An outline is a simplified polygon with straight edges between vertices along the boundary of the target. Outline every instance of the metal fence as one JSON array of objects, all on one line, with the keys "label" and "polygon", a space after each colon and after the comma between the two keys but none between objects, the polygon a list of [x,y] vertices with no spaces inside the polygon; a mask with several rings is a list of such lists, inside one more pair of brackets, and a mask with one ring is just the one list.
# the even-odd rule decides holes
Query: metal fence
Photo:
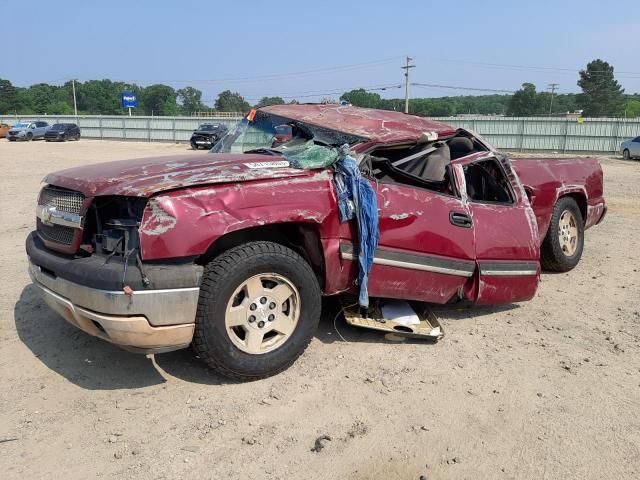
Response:
[{"label": "metal fence", "polygon": [[[640,119],[598,118],[573,119],[540,117],[443,117],[434,119],[459,127],[471,129],[480,134],[497,147],[509,151],[586,152],[603,153],[618,152],[622,141],[640,135]],[[79,123],[84,138],[170,142],[188,142],[192,132],[201,122],[216,122],[223,123],[230,127],[240,120],[240,116],[232,117],[184,117],[100,116],[26,116],[16,117],[0,116],[0,123],[14,124],[18,121],[41,120],[47,121],[51,124],[59,122]]]},{"label": "metal fence", "polygon": [[619,151],[621,142],[627,139],[640,136],[640,118],[629,119],[617,118],[577,118],[519,117],[451,117],[433,118],[457,127],[470,129],[480,134],[496,147],[509,151],[541,151],[566,153],[577,152],[614,153]]},{"label": "metal fence", "polygon": [[82,138],[120,140],[151,141],[164,142],[188,142],[193,131],[202,123],[220,123],[231,127],[239,121],[242,117],[192,117],[108,116],[35,116],[19,116],[18,118],[5,116],[0,116],[0,123],[14,124],[18,121],[26,121],[41,120],[46,121],[50,124],[59,123],[75,123],[80,126]]}]

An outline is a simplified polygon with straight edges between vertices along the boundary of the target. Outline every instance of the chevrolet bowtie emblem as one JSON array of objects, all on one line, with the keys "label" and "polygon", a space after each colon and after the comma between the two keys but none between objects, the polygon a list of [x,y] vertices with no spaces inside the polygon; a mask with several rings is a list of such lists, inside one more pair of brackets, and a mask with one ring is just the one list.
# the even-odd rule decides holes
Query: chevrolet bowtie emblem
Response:
[{"label": "chevrolet bowtie emblem", "polygon": [[63,211],[59,211],[56,206],[37,205],[36,214],[43,224],[50,226],[55,225],[60,225],[75,228],[81,228],[83,217],[80,215]]},{"label": "chevrolet bowtie emblem", "polygon": [[51,221],[52,217],[54,216],[57,211],[55,206],[51,206],[49,207],[41,210],[41,220],[46,224],[52,225],[53,224]]}]

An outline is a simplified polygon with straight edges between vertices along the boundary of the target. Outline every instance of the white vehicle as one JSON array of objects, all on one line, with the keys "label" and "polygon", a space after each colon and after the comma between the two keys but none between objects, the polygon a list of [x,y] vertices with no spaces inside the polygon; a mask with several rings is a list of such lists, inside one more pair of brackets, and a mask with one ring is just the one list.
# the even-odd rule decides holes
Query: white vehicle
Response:
[{"label": "white vehicle", "polygon": [[48,123],[43,121],[34,121],[30,122],[21,122],[17,124],[7,132],[7,140],[12,141],[21,140],[30,141],[37,138],[44,138],[45,133],[50,127]]},{"label": "white vehicle", "polygon": [[640,136],[626,141],[621,144],[621,151],[624,159],[628,160],[635,157],[640,159]]}]

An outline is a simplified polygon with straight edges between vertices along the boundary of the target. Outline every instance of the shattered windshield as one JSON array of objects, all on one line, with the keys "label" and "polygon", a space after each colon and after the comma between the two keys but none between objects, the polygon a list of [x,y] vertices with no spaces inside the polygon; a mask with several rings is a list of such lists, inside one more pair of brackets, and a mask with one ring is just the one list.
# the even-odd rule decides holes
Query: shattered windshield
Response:
[{"label": "shattered windshield", "polygon": [[322,168],[334,163],[338,156],[336,147],[346,144],[352,145],[363,140],[359,137],[269,114],[258,110],[246,117],[233,128],[214,145],[209,153],[255,153],[269,155],[284,156],[289,162],[292,167],[305,169]]}]

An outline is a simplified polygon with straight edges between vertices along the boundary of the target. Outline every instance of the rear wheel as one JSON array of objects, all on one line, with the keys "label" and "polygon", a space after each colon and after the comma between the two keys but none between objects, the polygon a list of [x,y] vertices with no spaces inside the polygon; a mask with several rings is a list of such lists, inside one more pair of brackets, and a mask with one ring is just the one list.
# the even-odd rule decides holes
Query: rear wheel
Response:
[{"label": "rear wheel", "polygon": [[623,157],[625,160],[629,160],[631,158],[630,153],[631,152],[627,149],[626,148],[623,152]]},{"label": "rear wheel", "polygon": [[561,197],[555,205],[547,234],[541,246],[541,264],[544,269],[552,271],[565,272],[574,268],[579,262],[582,254],[584,243],[584,221],[580,210],[575,200],[570,197]]},{"label": "rear wheel", "polygon": [[258,379],[276,374],[289,367],[307,347],[319,322],[321,306],[321,294],[315,274],[305,260],[295,252],[279,244],[268,242],[252,242],[231,249],[217,257],[206,266],[199,299],[193,345],[200,358],[212,368],[225,376],[242,380]]}]

